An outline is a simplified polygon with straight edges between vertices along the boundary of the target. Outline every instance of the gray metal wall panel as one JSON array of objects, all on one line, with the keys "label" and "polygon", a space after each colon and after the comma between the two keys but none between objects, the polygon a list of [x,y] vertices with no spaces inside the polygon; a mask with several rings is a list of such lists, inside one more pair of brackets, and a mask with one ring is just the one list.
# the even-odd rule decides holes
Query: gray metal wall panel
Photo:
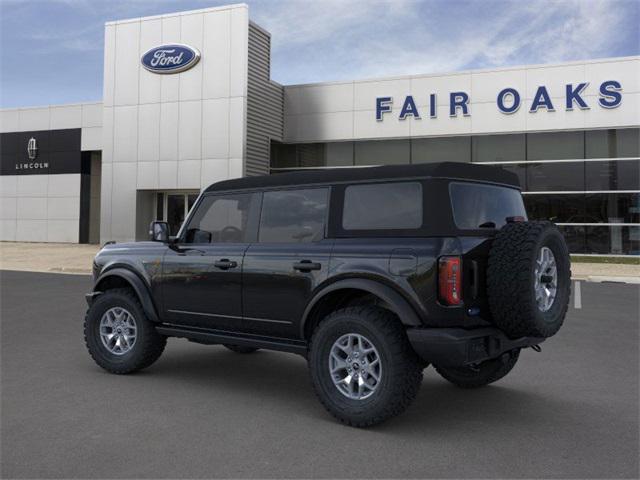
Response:
[{"label": "gray metal wall panel", "polygon": [[270,163],[270,147],[271,139],[281,141],[283,136],[284,120],[284,91],[282,86],[276,84],[270,80],[270,35],[251,23],[249,29],[248,83],[247,114],[247,125],[245,175],[250,176],[268,174]]}]

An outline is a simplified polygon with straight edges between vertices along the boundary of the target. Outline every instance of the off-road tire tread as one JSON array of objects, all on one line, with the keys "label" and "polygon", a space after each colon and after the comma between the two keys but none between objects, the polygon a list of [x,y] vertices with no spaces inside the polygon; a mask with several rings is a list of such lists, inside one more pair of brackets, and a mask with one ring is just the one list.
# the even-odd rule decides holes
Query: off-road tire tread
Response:
[{"label": "off-road tire tread", "polygon": [[[388,343],[388,347],[391,352],[391,362],[396,362],[399,368],[394,370],[402,372],[393,379],[391,398],[380,413],[361,420],[350,418],[348,413],[336,411],[325,399],[323,393],[313,380],[313,372],[311,372],[313,388],[316,395],[327,411],[343,424],[355,427],[368,427],[381,423],[390,418],[398,415],[408,408],[417,396],[423,379],[423,367],[418,357],[413,350],[406,335],[404,328],[395,314],[383,308],[372,306],[354,306],[334,311],[319,323],[314,330],[308,349],[312,353],[318,333],[327,325],[344,315],[358,317],[365,321],[371,326],[379,330]],[[357,415],[363,413],[363,409],[351,411]]]},{"label": "off-road tire tread", "polygon": [[[546,338],[556,333],[562,324],[567,310],[570,296],[567,295],[561,308],[562,321],[556,325],[535,325],[530,319],[537,306],[534,299],[529,292],[533,275],[531,268],[531,253],[538,242],[539,237],[545,229],[558,229],[552,222],[541,221],[537,222],[516,222],[505,225],[495,236],[489,255],[487,274],[487,290],[488,300],[494,323],[509,336],[513,338],[526,336]],[[568,250],[564,253],[568,256]]]},{"label": "off-road tire tread", "polygon": [[136,322],[147,322],[150,327],[143,336],[139,334],[134,348],[141,347],[142,352],[135,360],[123,365],[116,367],[103,361],[99,356],[95,355],[89,345],[88,336],[90,334],[89,315],[90,309],[87,310],[84,321],[84,338],[86,347],[94,361],[101,367],[107,371],[114,374],[127,374],[147,368],[155,362],[161,355],[166,347],[167,337],[157,333],[152,323],[144,314],[144,310],[136,294],[129,288],[108,289],[103,295],[121,295],[127,298],[131,302],[135,304],[142,315],[142,318],[137,318],[141,315],[136,315]]},{"label": "off-road tire tread", "polygon": [[[506,353],[507,357],[505,362],[501,358],[489,360],[479,365],[480,370],[475,377],[461,377],[455,375],[455,370],[459,370],[459,368],[451,369],[444,367],[435,366],[436,372],[445,379],[458,387],[465,389],[470,389],[482,387],[498,381],[507,375],[514,367],[518,360],[520,351],[521,350],[517,349]],[[490,368],[496,361],[500,361],[500,366],[496,369],[486,373],[481,370],[483,366]]]}]

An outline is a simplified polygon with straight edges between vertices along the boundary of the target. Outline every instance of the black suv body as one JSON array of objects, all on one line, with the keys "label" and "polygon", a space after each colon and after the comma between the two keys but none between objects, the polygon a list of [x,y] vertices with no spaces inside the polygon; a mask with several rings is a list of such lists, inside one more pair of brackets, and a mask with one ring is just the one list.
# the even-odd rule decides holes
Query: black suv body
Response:
[{"label": "black suv body", "polygon": [[94,260],[94,291],[89,293],[85,335],[90,352],[99,365],[115,373],[127,373],[150,365],[161,353],[168,337],[181,337],[204,344],[222,344],[244,354],[259,348],[299,353],[309,359],[315,391],[329,411],[344,422],[358,426],[372,425],[402,411],[416,394],[425,366],[432,363],[445,378],[463,387],[486,385],[502,377],[513,367],[522,347],[536,346],[559,329],[566,312],[569,287],[569,259],[563,239],[553,224],[527,222],[516,176],[501,169],[457,163],[355,168],[290,173],[222,181],[204,190],[176,236],[170,237],[166,223],[153,222],[150,233],[153,241],[105,245]]}]

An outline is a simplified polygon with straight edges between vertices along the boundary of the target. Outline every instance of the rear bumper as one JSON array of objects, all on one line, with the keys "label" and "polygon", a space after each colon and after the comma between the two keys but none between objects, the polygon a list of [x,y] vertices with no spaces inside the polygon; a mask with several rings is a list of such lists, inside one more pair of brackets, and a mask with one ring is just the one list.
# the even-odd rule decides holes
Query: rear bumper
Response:
[{"label": "rear bumper", "polygon": [[456,367],[479,363],[497,357],[510,350],[537,345],[543,342],[545,338],[525,337],[514,339],[510,339],[499,329],[492,327],[484,327],[469,330],[458,328],[413,328],[406,330],[409,340],[414,350],[423,360],[435,365],[441,366]]}]

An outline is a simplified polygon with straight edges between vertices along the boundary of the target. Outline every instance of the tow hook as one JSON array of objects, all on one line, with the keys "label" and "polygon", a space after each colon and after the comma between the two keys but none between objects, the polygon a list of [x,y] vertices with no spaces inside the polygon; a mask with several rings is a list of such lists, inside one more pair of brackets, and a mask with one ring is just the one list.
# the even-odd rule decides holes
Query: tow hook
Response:
[{"label": "tow hook", "polygon": [[530,348],[536,352],[540,353],[541,352],[541,348],[540,345],[531,345]]}]

